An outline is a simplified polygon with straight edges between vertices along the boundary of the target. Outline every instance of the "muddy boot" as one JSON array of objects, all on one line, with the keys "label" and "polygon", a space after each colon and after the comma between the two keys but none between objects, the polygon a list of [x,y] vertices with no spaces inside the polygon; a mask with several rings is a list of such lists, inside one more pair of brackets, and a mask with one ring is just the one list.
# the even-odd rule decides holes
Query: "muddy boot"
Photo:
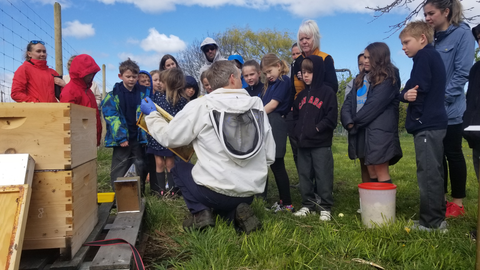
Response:
[{"label": "muddy boot", "polygon": [[247,204],[246,203],[242,203],[237,206],[236,210],[235,219],[235,223],[240,229],[242,231],[248,234],[251,232],[261,229],[262,225],[258,218],[255,215],[252,208]]},{"label": "muddy boot", "polygon": [[194,214],[183,222],[183,227],[185,231],[192,230],[192,229],[197,230],[203,230],[209,227],[214,227],[215,225],[215,220],[214,218],[211,210],[207,209]]}]

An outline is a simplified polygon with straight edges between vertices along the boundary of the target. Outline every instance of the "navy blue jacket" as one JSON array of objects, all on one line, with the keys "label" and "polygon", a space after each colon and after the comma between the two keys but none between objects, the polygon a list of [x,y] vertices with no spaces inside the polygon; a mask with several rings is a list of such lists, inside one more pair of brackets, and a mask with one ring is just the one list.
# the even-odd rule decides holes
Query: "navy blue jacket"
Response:
[{"label": "navy blue jacket", "polygon": [[259,81],[256,85],[252,86],[248,86],[244,88],[246,89],[250,96],[254,97],[254,96],[262,98],[261,97],[264,89],[264,85],[259,79]]},{"label": "navy blue jacket", "polygon": [[407,132],[414,134],[421,131],[428,130],[438,130],[447,128],[448,120],[444,105],[446,81],[446,73],[444,64],[440,55],[432,45],[428,44],[423,49],[419,50],[413,58],[414,64],[410,76],[399,98],[404,102],[409,102],[404,99],[405,92],[418,85],[417,96],[416,100],[409,103],[405,125]]}]

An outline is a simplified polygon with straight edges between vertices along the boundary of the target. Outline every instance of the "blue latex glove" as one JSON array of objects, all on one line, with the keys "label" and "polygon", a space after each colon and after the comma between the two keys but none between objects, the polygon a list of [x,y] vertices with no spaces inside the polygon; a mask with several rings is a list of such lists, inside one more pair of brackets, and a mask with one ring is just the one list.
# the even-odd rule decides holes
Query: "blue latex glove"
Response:
[{"label": "blue latex glove", "polygon": [[142,113],[146,114],[144,115],[149,115],[151,112],[156,111],[156,108],[153,101],[148,97],[142,99],[140,108]]}]

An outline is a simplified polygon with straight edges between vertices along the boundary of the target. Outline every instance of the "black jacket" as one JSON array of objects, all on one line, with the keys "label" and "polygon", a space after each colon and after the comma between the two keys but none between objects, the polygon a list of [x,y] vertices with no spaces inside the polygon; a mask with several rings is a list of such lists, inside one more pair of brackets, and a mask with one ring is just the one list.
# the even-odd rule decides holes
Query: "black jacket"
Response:
[{"label": "black jacket", "polygon": [[[473,65],[470,71],[469,76],[469,83],[467,92],[466,97],[466,110],[463,117],[463,127],[465,128],[471,125],[480,125],[480,60]],[[465,131],[463,136],[467,141],[470,147],[471,148],[480,147],[480,132]]]},{"label": "black jacket", "polygon": [[444,106],[445,98],[446,75],[444,63],[440,55],[432,45],[428,44],[423,49],[419,50],[413,58],[414,63],[409,79],[399,97],[401,101],[408,102],[403,98],[406,92],[418,85],[417,96],[415,101],[409,103],[405,124],[406,130],[410,133],[414,134],[421,131],[428,130],[438,130],[447,128],[448,120],[447,114]]},{"label": "black jacket", "polygon": [[264,88],[264,84],[259,80],[259,81],[256,85],[252,86],[248,86],[244,89],[249,93],[250,96],[255,97],[253,96],[260,97],[261,99]]},{"label": "black jacket", "polygon": [[391,165],[395,164],[401,159],[402,155],[398,133],[399,109],[399,97],[400,81],[397,69],[396,76],[396,82],[394,85],[392,78],[388,78],[381,83],[375,86],[370,85],[365,103],[358,113],[356,111],[356,89],[352,90],[347,97],[341,109],[341,118],[342,124],[346,129],[349,124],[354,124],[353,128],[349,130],[349,139],[348,154],[351,159],[357,159],[356,148],[356,134],[359,129],[365,129],[365,165],[372,165],[381,164],[387,162]]},{"label": "black jacket", "polygon": [[337,124],[338,108],[336,95],[333,89],[324,83],[325,75],[323,58],[313,55],[308,57],[313,63],[313,79],[311,85],[307,85],[305,89],[299,93],[293,105],[293,117],[295,121],[295,125],[293,133],[298,142],[298,148],[328,147],[332,145],[333,132]]}]

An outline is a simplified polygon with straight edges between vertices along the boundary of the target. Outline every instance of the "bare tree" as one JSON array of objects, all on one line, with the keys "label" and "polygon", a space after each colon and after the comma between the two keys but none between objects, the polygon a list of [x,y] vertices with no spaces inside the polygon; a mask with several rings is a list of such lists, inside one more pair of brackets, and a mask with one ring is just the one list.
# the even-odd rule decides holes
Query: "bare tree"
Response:
[{"label": "bare tree", "polygon": [[[393,0],[391,3],[384,6],[368,7],[365,8],[375,11],[374,20],[375,20],[386,14],[390,13],[393,9],[398,8],[404,8],[410,10],[410,13],[406,16],[404,20],[396,24],[389,26],[390,30],[387,32],[391,32],[391,35],[398,31],[406,25],[413,18],[417,16],[423,9],[424,3],[425,5],[426,0],[421,1],[420,3],[415,6],[414,2],[418,2],[415,0]],[[464,21],[471,22],[476,18],[480,16],[480,15],[473,15],[475,16],[466,17]],[[470,7],[466,10],[472,10],[474,7]],[[480,4],[480,0],[476,1]],[[413,9],[411,8],[412,4],[414,7]]]}]

